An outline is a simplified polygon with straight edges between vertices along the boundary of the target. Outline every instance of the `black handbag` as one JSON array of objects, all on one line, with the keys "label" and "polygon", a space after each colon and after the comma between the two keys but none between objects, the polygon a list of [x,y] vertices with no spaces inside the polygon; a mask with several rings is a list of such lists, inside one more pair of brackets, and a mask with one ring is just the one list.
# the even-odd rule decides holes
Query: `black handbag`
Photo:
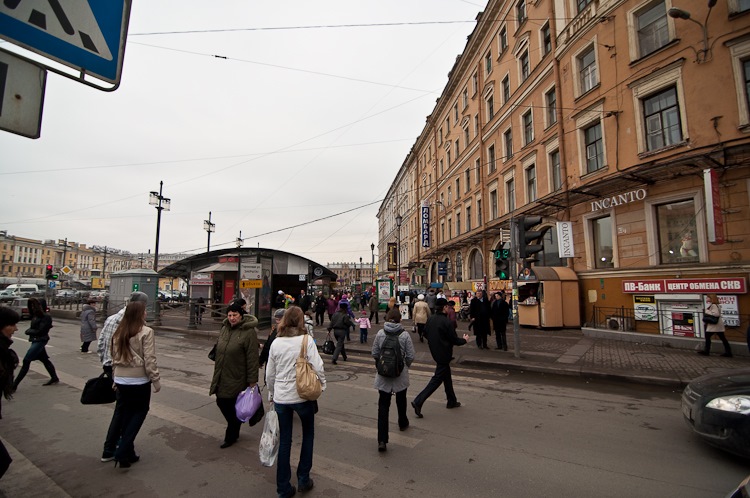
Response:
[{"label": "black handbag", "polygon": [[265,411],[262,401],[259,407],[256,411],[254,415],[248,420],[248,424],[251,426],[257,425],[256,424],[261,421],[265,413]]},{"label": "black handbag", "polygon": [[335,350],[335,344],[333,340],[331,338],[330,331],[327,336],[326,340],[323,345],[322,350],[324,354],[333,354]]},{"label": "black handbag", "polygon": [[81,397],[81,403],[85,405],[92,404],[106,404],[114,402],[116,399],[116,392],[113,385],[113,380],[103,372],[99,377],[93,378],[86,381]]},{"label": "black handbag", "polygon": [[207,356],[211,361],[215,361],[216,359],[216,353],[217,345],[215,344],[208,354]]},{"label": "black handbag", "polygon": [[717,324],[719,321],[719,317],[713,315],[705,314],[704,313],[702,320],[705,324]]}]

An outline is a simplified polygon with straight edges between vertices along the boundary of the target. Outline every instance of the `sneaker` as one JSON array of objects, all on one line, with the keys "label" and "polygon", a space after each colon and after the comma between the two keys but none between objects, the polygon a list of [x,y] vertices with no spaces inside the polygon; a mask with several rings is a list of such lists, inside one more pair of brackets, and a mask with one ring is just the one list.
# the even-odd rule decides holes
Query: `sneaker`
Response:
[{"label": "sneaker", "polygon": [[308,479],[307,483],[304,485],[298,485],[298,491],[302,493],[310,490],[314,487],[314,483],[313,479]]},{"label": "sneaker", "polygon": [[105,453],[107,452],[103,453],[101,458],[101,462],[109,462],[114,460],[115,458],[113,453]]},{"label": "sneaker", "polygon": [[451,409],[456,408],[461,406],[461,403],[457,401],[454,403],[450,403],[445,406],[449,409]]},{"label": "sneaker", "polygon": [[386,443],[384,442],[379,442],[378,445],[378,451],[380,452],[384,452],[387,450]]}]

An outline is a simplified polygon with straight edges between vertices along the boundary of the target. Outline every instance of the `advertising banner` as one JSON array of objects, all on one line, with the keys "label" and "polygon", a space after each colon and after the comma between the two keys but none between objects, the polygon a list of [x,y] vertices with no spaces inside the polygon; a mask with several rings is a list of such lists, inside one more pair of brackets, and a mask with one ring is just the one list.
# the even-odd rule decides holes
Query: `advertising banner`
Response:
[{"label": "advertising banner", "polygon": [[430,211],[428,203],[424,200],[421,209],[421,239],[423,248],[430,248]]},{"label": "advertising banner", "polygon": [[559,251],[559,255],[561,258],[566,257],[575,257],[572,230],[572,222],[557,222],[556,226]]},{"label": "advertising banner", "polygon": [[638,321],[651,321],[655,322],[658,321],[656,301],[655,297],[652,295],[633,295],[634,307],[634,318]]},{"label": "advertising banner", "polygon": [[397,268],[397,243],[389,242],[387,245],[387,271],[395,271]]}]

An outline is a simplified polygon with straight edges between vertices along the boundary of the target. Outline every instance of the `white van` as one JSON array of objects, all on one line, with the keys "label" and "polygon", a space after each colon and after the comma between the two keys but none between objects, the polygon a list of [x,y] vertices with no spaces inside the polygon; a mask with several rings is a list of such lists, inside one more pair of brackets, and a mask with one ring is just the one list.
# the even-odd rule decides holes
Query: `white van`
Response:
[{"label": "white van", "polygon": [[31,294],[39,292],[39,287],[35,284],[11,284],[5,289],[6,293],[9,292],[17,296],[27,296]]}]

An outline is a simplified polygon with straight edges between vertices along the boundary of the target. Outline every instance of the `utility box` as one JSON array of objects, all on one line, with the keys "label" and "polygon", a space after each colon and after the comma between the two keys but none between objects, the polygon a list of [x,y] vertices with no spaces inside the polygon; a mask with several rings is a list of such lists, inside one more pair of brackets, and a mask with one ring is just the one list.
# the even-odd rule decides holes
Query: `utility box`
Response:
[{"label": "utility box", "polygon": [[525,269],[518,278],[518,302],[519,324],[525,326],[548,328],[577,328],[581,326],[580,319],[580,304],[578,280],[577,276],[572,269],[565,267],[536,267]]},{"label": "utility box", "polygon": [[124,307],[127,303],[131,294],[136,291],[142,292],[148,295],[149,300],[147,308],[147,321],[153,321],[156,316],[156,311],[158,304],[157,296],[159,275],[154,270],[141,268],[139,269],[132,269],[110,274],[110,284],[108,314],[114,314]]}]

